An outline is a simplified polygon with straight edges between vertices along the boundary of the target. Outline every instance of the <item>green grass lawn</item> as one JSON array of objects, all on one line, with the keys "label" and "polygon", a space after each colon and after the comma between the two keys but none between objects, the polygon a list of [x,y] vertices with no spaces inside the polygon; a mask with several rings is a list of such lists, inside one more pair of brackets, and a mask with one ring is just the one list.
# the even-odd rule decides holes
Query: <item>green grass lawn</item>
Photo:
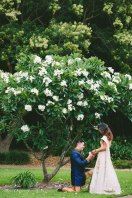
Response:
[{"label": "green grass lawn", "polygon": [[[116,196],[100,195],[92,195],[88,193],[86,188],[85,188],[79,193],[67,193],[57,192],[57,190],[55,189],[50,189],[44,190],[46,189],[40,190],[41,189],[35,190],[0,190],[0,197],[5,198],[49,198],[47,197],[55,198],[53,197],[60,198],[68,198],[72,197],[85,198],[105,198],[109,197],[109,198],[114,197]],[[38,182],[41,181],[42,181],[42,170],[37,168],[15,168],[17,167],[3,168],[4,167],[0,168],[0,185],[11,184],[11,178],[21,172],[28,170],[34,173],[36,178]],[[117,171],[117,174],[121,185],[122,191],[122,195],[128,195],[132,194],[132,171]],[[53,178],[52,182],[65,182],[70,181],[70,169],[66,169],[68,168],[64,169],[60,169],[62,170]]]}]

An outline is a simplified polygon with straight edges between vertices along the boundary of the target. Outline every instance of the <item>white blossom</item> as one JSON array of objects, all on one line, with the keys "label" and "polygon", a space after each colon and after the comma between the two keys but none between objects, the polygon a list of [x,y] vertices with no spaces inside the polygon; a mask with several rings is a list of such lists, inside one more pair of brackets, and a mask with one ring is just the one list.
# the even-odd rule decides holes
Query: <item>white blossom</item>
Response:
[{"label": "white blossom", "polygon": [[66,114],[68,113],[68,110],[65,108],[63,108],[62,111],[65,115]]},{"label": "white blossom", "polygon": [[54,76],[56,76],[60,78],[61,76],[64,72],[61,68],[61,71],[60,69],[56,69],[55,71],[54,69]]},{"label": "white blossom", "polygon": [[60,66],[61,65],[60,62],[54,61],[52,62],[52,66]]},{"label": "white blossom", "polygon": [[28,126],[27,125],[23,125],[21,128],[22,131],[24,132],[28,132],[30,130]]},{"label": "white blossom", "polygon": [[96,84],[91,84],[90,90],[98,91],[99,86],[100,87],[99,83],[94,83]]},{"label": "white blossom", "polygon": [[86,78],[89,74],[89,72],[85,70],[83,70],[82,73]]},{"label": "white blossom", "polygon": [[81,94],[80,94],[77,96],[79,100],[83,99],[84,95],[82,92]]},{"label": "white blossom", "polygon": [[16,90],[15,92],[14,90],[14,95],[18,95],[22,93],[22,91],[20,90]]},{"label": "white blossom", "polygon": [[47,106],[52,105],[56,104],[55,103],[49,100],[46,105]]},{"label": "white blossom", "polygon": [[131,75],[127,74],[125,74],[125,77],[130,80],[132,79]]},{"label": "white blossom", "polygon": [[45,110],[45,106],[43,105],[38,105],[38,109],[41,111],[44,111]]},{"label": "white blossom", "polygon": [[100,95],[101,100],[105,101],[109,103],[114,101],[114,99],[113,98],[106,95]]},{"label": "white blossom", "polygon": [[83,106],[83,101],[78,101],[77,104],[79,106]]},{"label": "white blossom", "polygon": [[36,77],[30,76],[29,78],[30,82],[34,82],[33,81],[35,78]]},{"label": "white blossom", "polygon": [[0,77],[2,78],[4,82],[8,83],[9,81],[9,73],[8,72],[4,72],[0,70]]},{"label": "white blossom", "polygon": [[34,88],[32,90],[31,88],[31,93],[36,94],[38,97],[39,92],[38,89]]},{"label": "white blossom", "polygon": [[53,96],[53,100],[58,101],[59,101],[59,96]]},{"label": "white blossom", "polygon": [[72,59],[68,59],[68,65],[70,65],[74,63],[74,60]]},{"label": "white blossom", "polygon": [[102,72],[101,74],[103,77],[111,79],[111,77],[110,73],[109,73],[106,71]]},{"label": "white blossom", "polygon": [[108,82],[109,87],[110,86],[114,88],[113,89],[117,92],[117,88],[115,84],[112,82]]},{"label": "white blossom", "polygon": [[44,90],[45,95],[48,96],[53,96],[53,95],[52,91],[47,88]]},{"label": "white blossom", "polygon": [[108,67],[109,72],[113,74],[114,73],[114,69],[112,67]]},{"label": "white blossom", "polygon": [[72,100],[70,99],[68,99],[67,104],[71,104],[72,102]]},{"label": "white blossom", "polygon": [[52,81],[49,77],[44,77],[43,80],[43,84],[44,82],[47,87]]},{"label": "white blossom", "polygon": [[112,81],[113,82],[119,84],[121,81],[120,77],[118,76],[113,76]]},{"label": "white blossom", "polygon": [[130,83],[129,86],[129,90],[132,90],[132,83]]},{"label": "white blossom", "polygon": [[45,67],[44,67],[40,68],[40,69],[38,73],[39,76],[43,76],[47,74],[47,69],[46,71]]},{"label": "white blossom", "polygon": [[75,58],[76,61],[79,62],[83,59],[80,58]]},{"label": "white blossom", "polygon": [[15,80],[19,83],[21,80],[21,79],[25,78],[27,81],[29,79],[29,75],[28,72],[23,72],[22,71],[14,73]]},{"label": "white blossom", "polygon": [[25,110],[28,111],[32,111],[32,106],[30,105],[25,105]]},{"label": "white blossom", "polygon": [[89,85],[95,84],[94,83],[93,79],[89,79],[85,82]]},{"label": "white blossom", "polygon": [[84,82],[86,81],[82,80],[78,82],[79,86],[84,85],[86,83]]},{"label": "white blossom", "polygon": [[75,76],[81,76],[82,72],[81,69],[79,69],[75,71]]},{"label": "white blossom", "polygon": [[15,96],[22,93],[23,89],[24,88],[21,88],[18,90],[13,89],[15,88],[9,87],[5,90],[5,93],[13,93]]},{"label": "white blossom", "polygon": [[96,118],[100,118],[102,116],[100,114],[96,112],[95,115]]},{"label": "white blossom", "polygon": [[84,115],[83,114],[79,114],[77,117],[77,120],[80,121],[84,119]]},{"label": "white blossom", "polygon": [[68,110],[70,111],[75,110],[75,108],[72,104],[68,104]]},{"label": "white blossom", "polygon": [[64,79],[63,81],[61,81],[60,85],[63,87],[67,87],[67,83]]},{"label": "white blossom", "polygon": [[83,104],[84,107],[88,105],[88,102],[86,101],[84,101]]},{"label": "white blossom", "polygon": [[51,64],[53,61],[53,57],[50,55],[46,55],[45,59],[46,61],[46,63]]},{"label": "white blossom", "polygon": [[42,60],[39,56],[35,55],[34,56],[34,63],[36,64],[40,64]]}]

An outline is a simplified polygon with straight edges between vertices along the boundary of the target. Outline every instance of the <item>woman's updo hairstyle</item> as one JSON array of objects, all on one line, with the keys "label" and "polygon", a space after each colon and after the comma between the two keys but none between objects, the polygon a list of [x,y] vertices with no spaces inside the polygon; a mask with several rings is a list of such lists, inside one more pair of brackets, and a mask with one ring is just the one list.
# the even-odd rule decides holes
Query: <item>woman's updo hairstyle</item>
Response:
[{"label": "woman's updo hairstyle", "polygon": [[101,133],[103,135],[107,136],[108,140],[111,141],[113,140],[113,134],[111,130],[107,124],[102,122],[103,123],[98,124],[98,129]]}]

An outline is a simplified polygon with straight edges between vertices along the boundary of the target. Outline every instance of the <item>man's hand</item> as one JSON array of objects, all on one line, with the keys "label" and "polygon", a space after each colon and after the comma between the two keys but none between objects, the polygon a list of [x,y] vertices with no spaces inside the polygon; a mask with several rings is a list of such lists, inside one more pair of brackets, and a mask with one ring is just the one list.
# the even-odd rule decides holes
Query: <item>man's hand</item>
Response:
[{"label": "man's hand", "polygon": [[89,161],[91,160],[96,156],[94,155],[90,152],[87,158],[85,159]]}]

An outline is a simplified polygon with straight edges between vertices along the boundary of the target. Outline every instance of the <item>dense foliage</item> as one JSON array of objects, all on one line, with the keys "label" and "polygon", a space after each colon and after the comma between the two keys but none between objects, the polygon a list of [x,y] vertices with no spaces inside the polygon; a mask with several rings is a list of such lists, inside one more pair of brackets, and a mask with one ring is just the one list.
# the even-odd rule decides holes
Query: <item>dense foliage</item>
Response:
[{"label": "dense foliage", "polygon": [[[44,0],[39,0],[35,1],[31,0],[28,1],[24,0],[1,0],[0,5],[1,24],[0,31],[1,37],[0,41],[2,54],[1,56],[2,60],[0,64],[6,70],[12,71],[15,66],[17,61],[16,57],[19,55],[20,51],[25,52],[32,50],[36,52],[38,55],[42,56],[45,50],[49,53],[64,54],[78,51],[86,57],[92,55],[97,56],[105,61],[109,67],[111,64],[116,70],[124,72],[131,72],[130,61],[131,63],[131,53],[130,49],[132,44],[131,29],[131,11],[132,7],[130,0],[122,0],[112,1],[108,0],[102,1],[94,0],[90,1],[78,0],[77,1],[71,0],[64,1],[56,0],[52,0],[48,1]],[[92,36],[91,33],[91,28],[92,30]]]}]

